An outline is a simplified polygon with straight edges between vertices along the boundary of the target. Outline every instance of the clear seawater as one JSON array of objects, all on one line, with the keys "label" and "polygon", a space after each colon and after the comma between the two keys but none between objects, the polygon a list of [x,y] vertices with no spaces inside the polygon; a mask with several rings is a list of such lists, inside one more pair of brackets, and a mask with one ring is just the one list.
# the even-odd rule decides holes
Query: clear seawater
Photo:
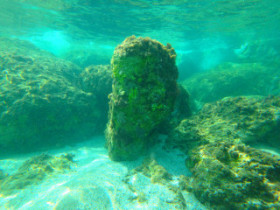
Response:
[{"label": "clear seawater", "polygon": [[[274,74],[267,85],[262,86],[263,90],[240,93],[246,95],[279,96],[280,92],[280,2],[275,0],[116,0],[0,0],[0,38],[6,39],[19,40],[30,43],[39,49],[49,52],[55,57],[75,64],[81,70],[91,65],[109,65],[116,46],[129,36],[148,37],[155,39],[164,44],[170,43],[177,53],[176,63],[178,68],[179,74],[178,82],[183,83],[187,80],[198,75],[205,74],[223,63],[237,63],[241,65],[245,63],[260,63],[268,68],[274,68]],[[75,155],[74,160],[75,164],[71,166],[71,170],[48,177],[33,183],[29,183],[7,195],[2,194],[0,187],[0,209],[185,209],[209,209],[192,194],[184,191],[185,207],[169,202],[175,198],[174,192],[164,185],[151,183],[150,179],[141,173],[127,177],[128,172],[142,163],[141,156],[137,161],[119,162],[114,162],[109,159],[105,146],[105,138],[102,132],[95,132],[94,136],[83,136],[83,130],[77,133],[72,128],[68,130],[69,135],[60,137],[60,124],[57,128],[46,132],[57,134],[59,141],[64,138],[60,143],[38,149],[32,149],[28,152],[4,153],[0,155],[0,183],[2,174],[9,176],[15,174],[23,162],[43,152],[51,155],[58,156],[62,154],[71,153]],[[185,166],[186,155],[177,150],[171,153],[155,148],[151,155],[172,174],[173,178],[170,184],[176,187],[180,175],[191,176],[191,172]],[[17,100],[10,102],[6,96],[9,92],[1,81],[0,101],[1,121],[9,127],[13,125],[13,121],[4,117],[9,111],[9,103],[14,105],[24,98],[20,93]],[[3,68],[5,60],[1,59],[1,80],[11,82],[9,78],[9,69]],[[36,113],[29,122],[45,127],[49,126],[41,122],[40,113]],[[195,101],[197,111],[203,106],[204,102],[215,101],[222,98],[218,98],[199,100]],[[256,145],[278,156],[280,148],[275,147]],[[6,58],[5,50],[9,51],[9,46],[0,46],[1,52],[0,58]],[[34,59],[31,50],[25,53],[21,52],[23,60],[29,58]],[[13,117],[23,116],[26,110],[19,108]],[[107,118],[107,112],[95,114],[102,119]],[[22,60],[18,59],[18,66],[24,71]],[[74,132],[76,140],[66,141]],[[222,96],[239,96],[238,91],[231,94]],[[5,134],[0,133],[1,141],[5,141]],[[144,195],[146,201],[141,201],[139,194]],[[14,89],[20,88],[15,82]],[[40,138],[35,142],[40,146]],[[48,113],[48,108],[41,111]],[[240,84],[237,79],[236,88]],[[100,100],[97,95],[95,101]],[[56,116],[61,120],[61,116]],[[82,72],[73,72],[77,74]]]}]

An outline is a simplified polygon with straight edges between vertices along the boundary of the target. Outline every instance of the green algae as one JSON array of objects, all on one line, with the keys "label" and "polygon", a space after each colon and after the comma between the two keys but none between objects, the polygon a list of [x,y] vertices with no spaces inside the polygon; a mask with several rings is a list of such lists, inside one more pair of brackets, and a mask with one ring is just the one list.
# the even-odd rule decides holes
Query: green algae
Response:
[{"label": "green algae", "polygon": [[157,127],[172,113],[177,93],[177,86],[176,81],[178,73],[175,63],[175,54],[174,50],[170,45],[164,46],[157,41],[146,38],[136,38],[133,36],[128,38],[120,45],[116,48],[111,62],[112,66],[113,85],[112,94],[110,94],[110,105],[109,120],[106,131],[107,144],[110,158],[114,160],[125,160],[134,159],[147,151],[147,148],[153,144],[153,137],[156,132]]},{"label": "green algae", "polygon": [[181,121],[177,127],[171,132],[166,142],[166,147],[178,148],[190,156],[185,163],[187,168],[191,169],[192,177],[180,177],[180,183],[181,189],[186,191],[193,192],[200,201],[211,209],[279,209],[279,182],[280,158],[260,150],[256,149],[244,144],[255,145],[260,143],[275,147],[279,147],[279,121],[280,97],[276,96],[265,97],[257,96],[227,97],[214,103],[205,104],[201,111]]},{"label": "green algae", "polygon": [[280,178],[279,174],[280,168],[280,161],[279,156],[275,156],[241,144],[224,143],[210,143],[193,149],[190,153],[190,160],[187,161],[187,166],[190,167],[193,174],[190,178],[184,178],[181,180],[182,188],[194,193],[201,202],[207,205],[212,209],[277,209],[280,207],[279,202],[279,195],[280,189],[279,184]]},{"label": "green algae", "polygon": [[142,173],[146,176],[150,178],[152,183],[160,183],[165,184],[169,182],[172,178],[172,175],[168,173],[166,169],[162,166],[158,164],[156,160],[151,158],[147,158],[143,161],[142,165],[132,170],[131,174],[135,174],[138,172]]},{"label": "green algae", "polygon": [[[108,101],[105,91],[103,96],[101,93],[106,88],[110,92],[111,83],[109,70],[107,70],[108,74],[102,75],[101,70],[95,74],[87,73],[72,63],[57,58],[51,54],[38,49],[28,42],[15,39],[10,39],[0,38],[0,130],[1,134],[0,139],[0,154],[9,153],[35,151],[48,147],[54,147],[68,143],[78,141],[89,138],[93,135],[102,133],[106,124],[106,110]],[[98,80],[102,78],[109,78],[107,82],[102,87],[98,87]],[[90,89],[89,87],[92,83],[96,84]]]},{"label": "green algae", "polygon": [[279,147],[279,141],[276,140],[280,138],[279,127],[279,121],[278,117],[280,109],[280,97],[257,97],[259,96],[247,97],[228,97],[214,103],[205,104],[201,111],[194,115],[181,121],[177,127],[172,132],[167,140],[167,144],[172,145],[181,149],[187,151],[195,146],[212,142],[226,142],[254,144],[258,143],[262,143],[267,145]]}]

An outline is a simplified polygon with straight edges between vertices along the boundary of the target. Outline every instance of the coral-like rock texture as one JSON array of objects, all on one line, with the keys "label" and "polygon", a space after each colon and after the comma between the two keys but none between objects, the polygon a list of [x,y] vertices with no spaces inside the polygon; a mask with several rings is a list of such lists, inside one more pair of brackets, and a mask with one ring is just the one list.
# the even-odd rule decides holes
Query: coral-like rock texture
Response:
[{"label": "coral-like rock texture", "polygon": [[195,148],[191,153],[191,158],[186,161],[187,167],[191,168],[193,175],[191,178],[187,179],[185,188],[193,192],[200,201],[208,205],[212,209],[279,209],[280,207],[280,157],[240,144],[224,143],[211,143]]},{"label": "coral-like rock texture", "polygon": [[57,58],[51,54],[40,50],[27,42],[14,39],[10,39],[0,38],[0,134],[0,154],[11,152],[25,152],[37,150],[46,147],[62,145],[71,142],[88,138],[97,133],[98,133],[98,128],[100,112],[96,107],[96,97],[93,93],[84,91],[78,86],[78,75],[82,70],[74,64]]},{"label": "coral-like rock texture", "polygon": [[174,50],[169,43],[165,46],[158,42],[149,38],[138,38],[131,36],[126,39],[123,43],[116,47],[111,61],[113,78],[112,94],[110,95],[109,120],[106,131],[107,144],[110,158],[118,161],[136,159],[139,155],[144,153],[153,142],[153,135],[156,131],[159,125],[172,113],[177,93],[177,87],[176,80],[178,76],[178,71],[175,62],[176,55]]},{"label": "coral-like rock texture", "polygon": [[254,144],[265,144],[271,146],[280,146],[280,97],[276,96],[266,97],[260,97],[256,96],[248,97],[228,97],[214,103],[205,104],[202,110],[197,114],[183,120],[181,122],[173,131],[167,141],[167,144],[177,147],[186,152],[193,147],[198,145],[216,142],[228,142]]},{"label": "coral-like rock texture", "polygon": [[108,96],[112,91],[112,73],[110,65],[92,65],[85,68],[80,75],[80,81],[79,81],[81,89],[86,92],[89,93],[93,94],[97,100],[95,102],[95,106],[97,110],[99,110],[100,115],[96,119],[98,122],[99,126],[99,130],[105,131],[103,130],[106,128],[106,124],[108,120],[108,112],[109,108],[108,105],[109,101]]},{"label": "coral-like rock texture", "polygon": [[132,174],[137,174],[135,173],[139,172],[143,173],[146,176],[151,178],[151,182],[154,183],[161,183],[165,184],[172,179],[172,175],[168,173],[166,169],[162,166],[158,164],[156,160],[151,158],[147,158],[143,161],[142,165],[136,168],[131,171]]}]

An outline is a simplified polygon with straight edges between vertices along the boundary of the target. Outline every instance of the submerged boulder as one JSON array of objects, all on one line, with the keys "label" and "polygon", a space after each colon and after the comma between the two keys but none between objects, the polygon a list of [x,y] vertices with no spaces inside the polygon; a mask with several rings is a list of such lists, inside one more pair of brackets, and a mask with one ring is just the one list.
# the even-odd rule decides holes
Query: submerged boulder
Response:
[{"label": "submerged boulder", "polygon": [[92,65],[85,68],[80,75],[80,86],[82,90],[88,93],[90,93],[94,95],[96,99],[95,101],[95,105],[96,109],[100,111],[100,115],[97,120],[98,120],[100,130],[104,131],[106,124],[108,120],[108,115],[109,105],[108,107],[109,100],[108,96],[112,91],[112,73],[110,65]]},{"label": "submerged boulder", "polygon": [[183,188],[193,192],[200,201],[213,209],[280,209],[279,201],[280,197],[280,156],[274,156],[268,153],[240,144],[225,143],[221,142],[219,143],[212,143],[198,147],[192,150],[190,154],[190,159],[186,161],[187,167],[191,168],[193,176],[189,178],[185,178],[181,183]]},{"label": "submerged boulder", "polygon": [[175,63],[175,59],[176,55],[174,50],[170,44],[164,46],[160,43],[149,38],[138,38],[131,36],[115,49],[112,59],[113,87],[110,97],[109,120],[106,131],[107,144],[110,158],[114,160],[129,160],[137,158],[140,154],[144,153],[153,142],[153,137],[159,125],[172,113],[177,95],[177,87],[176,80],[178,76],[178,72]]},{"label": "submerged boulder", "polygon": [[200,73],[189,78],[182,82],[182,84],[189,92],[192,97],[197,103],[198,105],[219,100],[225,97],[229,96],[252,95],[261,95],[265,96],[270,95],[280,95],[280,74],[279,70],[280,64],[279,62],[275,62],[264,65],[260,63],[226,63],[222,64],[211,70],[207,72]]},{"label": "submerged boulder", "polygon": [[210,143],[225,142],[239,143],[256,144],[267,144],[265,145],[280,147],[280,96],[264,97],[255,96],[249,97],[239,97],[228,97],[214,103],[205,104],[201,111],[189,118],[184,119],[180,123],[171,133],[167,141],[167,145],[174,147],[177,147],[186,152],[190,149],[198,145]]},{"label": "submerged boulder", "polygon": [[57,146],[71,142],[86,139],[97,133],[101,133],[104,127],[100,125],[100,119],[104,113],[96,107],[96,103],[97,99],[94,93],[83,90],[80,86],[78,76],[82,70],[74,64],[57,58],[51,54],[40,50],[28,42],[11,39],[1,38],[0,41],[0,134],[0,151],[1,153],[34,151],[44,147]]}]

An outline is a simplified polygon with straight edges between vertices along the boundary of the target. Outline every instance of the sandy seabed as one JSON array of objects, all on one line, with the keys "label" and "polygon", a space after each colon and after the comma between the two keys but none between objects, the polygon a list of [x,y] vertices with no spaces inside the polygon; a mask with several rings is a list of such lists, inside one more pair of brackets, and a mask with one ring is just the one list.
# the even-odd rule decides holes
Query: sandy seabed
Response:
[{"label": "sandy seabed", "polygon": [[[48,151],[48,154],[59,156],[66,153],[71,153],[75,155],[74,159],[75,163],[71,170],[66,173],[54,176],[44,180],[39,184],[29,186],[8,197],[0,196],[0,209],[62,209],[99,209],[103,210],[112,209],[158,209],[162,210],[167,209],[184,209],[177,203],[171,202],[176,196],[174,192],[164,185],[151,182],[150,178],[145,176],[141,173],[137,173],[129,177],[129,181],[124,181],[128,172],[142,163],[143,158],[136,161],[122,162],[114,162],[110,160],[104,147],[104,136],[97,136],[86,142],[70,147],[69,146],[62,149]],[[172,182],[175,186],[179,184],[178,178],[180,174],[189,175],[190,173],[184,165],[185,156],[179,152],[167,152],[157,147],[152,154],[159,164],[165,167],[168,172],[172,174]],[[8,159],[4,159],[0,160],[0,169],[6,173],[11,174],[26,160],[31,157],[38,154],[33,153]],[[206,209],[203,205],[199,203],[191,193],[182,192],[187,209],[196,209],[194,210]],[[139,195],[144,198],[143,201],[139,201]],[[135,189],[132,192],[131,188]]]}]

